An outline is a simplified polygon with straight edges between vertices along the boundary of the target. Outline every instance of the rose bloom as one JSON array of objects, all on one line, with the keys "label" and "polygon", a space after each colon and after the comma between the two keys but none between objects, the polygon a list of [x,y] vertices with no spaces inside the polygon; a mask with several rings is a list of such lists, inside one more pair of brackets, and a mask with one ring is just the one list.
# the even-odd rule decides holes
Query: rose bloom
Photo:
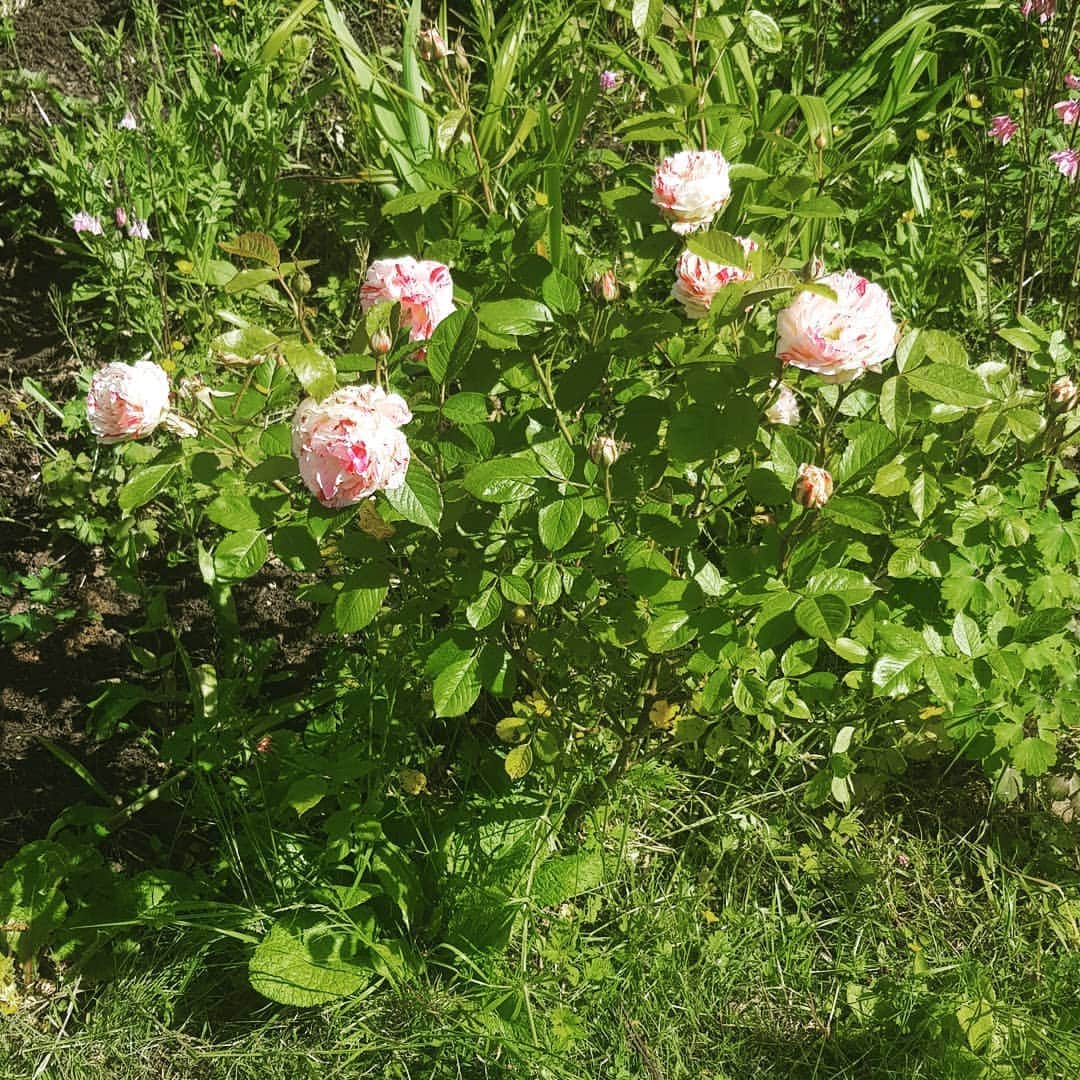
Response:
[{"label": "rose bloom", "polygon": [[1055,412],[1067,412],[1075,408],[1080,400],[1080,391],[1069,375],[1062,375],[1049,386],[1049,397],[1051,405]]},{"label": "rose bloom", "polygon": [[992,118],[987,130],[987,137],[998,141],[1002,146],[1006,146],[1020,128],[1008,115],[999,115]]},{"label": "rose bloom", "polygon": [[1068,99],[1057,103],[1052,107],[1062,122],[1068,125],[1075,125],[1080,117],[1080,100],[1074,99]]},{"label": "rose bloom", "polygon": [[405,257],[378,260],[371,264],[361,289],[361,308],[365,313],[380,302],[400,302],[402,325],[410,328],[410,341],[427,341],[440,322],[456,310],[453,300],[453,284],[448,267],[438,262]]},{"label": "rose bloom", "polygon": [[1027,17],[1033,13],[1038,15],[1040,24],[1047,22],[1056,12],[1056,0],[1023,0],[1021,7],[1021,12],[1023,16]]},{"label": "rose bloom", "polygon": [[1080,77],[1072,74],[1066,74],[1064,78],[1064,84],[1067,89],[1074,90],[1080,89]]},{"label": "rose bloom", "polygon": [[792,493],[793,500],[808,509],[820,508],[829,500],[833,491],[833,480],[829,472],[825,469],[804,463],[800,465]]},{"label": "rose bloom", "polygon": [[[765,411],[766,418],[770,423],[791,426],[798,424],[800,415],[797,398],[791,389],[785,385],[781,384],[777,398]],[[770,387],[776,388],[775,379]]]},{"label": "rose bloom", "polygon": [[777,357],[787,364],[813,372],[829,383],[847,383],[869,370],[880,371],[881,366],[895,351],[898,329],[892,317],[889,297],[882,288],[850,270],[825,276],[819,283],[835,291],[836,301],[809,291],[800,292],[791,304],[781,311],[777,319]]},{"label": "rose bloom", "polygon": [[658,168],[652,180],[653,201],[660,209],[661,215],[676,233],[685,234],[707,226],[728,201],[731,194],[728,163],[718,151],[683,151],[665,159]]},{"label": "rose bloom", "polygon": [[[679,257],[676,267],[676,279],[670,295],[684,306],[688,318],[701,319],[708,315],[713,297],[728,284],[752,280],[753,275],[751,271],[738,267],[714,262],[700,257],[689,251],[684,251]],[[748,238],[736,237],[747,255],[758,247],[757,243]]]},{"label": "rose bloom", "polygon": [[1074,179],[1080,167],[1080,150],[1074,149],[1065,149],[1050,154],[1049,159],[1058,169],[1061,174],[1069,179]]},{"label": "rose bloom", "polygon": [[401,487],[411,459],[405,435],[397,429],[411,420],[412,414],[404,398],[370,385],[342,387],[320,402],[308,398],[300,404],[293,418],[292,446],[303,482],[324,506],[336,509],[355,504],[379,491]]},{"label": "rose bloom", "polygon": [[91,429],[102,443],[109,444],[149,436],[166,417],[169,407],[170,389],[167,373],[157,363],[141,360],[133,364],[110,363],[93,374],[86,400],[87,413]]}]

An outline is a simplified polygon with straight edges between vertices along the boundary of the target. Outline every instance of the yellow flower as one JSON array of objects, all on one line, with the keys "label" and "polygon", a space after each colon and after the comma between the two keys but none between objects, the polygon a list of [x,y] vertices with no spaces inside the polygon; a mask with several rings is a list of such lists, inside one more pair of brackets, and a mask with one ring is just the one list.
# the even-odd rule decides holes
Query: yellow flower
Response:
[{"label": "yellow flower", "polygon": [[944,149],[944,157],[947,159],[952,159],[956,158],[958,152],[956,147],[950,146]]},{"label": "yellow flower", "polygon": [[172,358],[166,357],[161,360],[160,365],[165,372],[170,373],[176,371],[176,365]]},{"label": "yellow flower", "polygon": [[544,697],[539,692],[535,692],[525,697],[525,702],[537,716],[545,717],[551,715],[551,710],[550,706]]},{"label": "yellow flower", "polygon": [[975,93],[968,93],[964,99],[969,108],[973,109],[978,109],[982,107],[983,102]]},{"label": "yellow flower", "polygon": [[547,194],[542,191],[537,191],[535,194],[535,202],[537,206],[544,207],[550,203]]},{"label": "yellow flower", "polygon": [[1041,47],[1044,49],[1048,49],[1050,45],[1049,39],[1043,35],[1040,40]]},{"label": "yellow flower", "polygon": [[177,271],[182,274],[187,275],[192,273],[194,269],[194,265],[190,260],[184,259],[178,259],[175,264]]},{"label": "yellow flower", "polygon": [[670,730],[674,725],[674,721],[680,710],[680,706],[670,704],[664,697],[655,701],[651,708],[649,718],[654,729],[664,731]]},{"label": "yellow flower", "polygon": [[1012,92],[1014,97],[1019,100],[1023,100],[1026,95],[1026,88],[1022,86],[1014,88]]},{"label": "yellow flower", "polygon": [[968,208],[963,208],[958,211],[960,217],[966,220],[970,220],[974,215],[974,211]]},{"label": "yellow flower", "polygon": [[915,218],[916,214],[914,208],[906,210],[899,219],[904,223],[911,223]]},{"label": "yellow flower", "polygon": [[0,409],[0,429],[10,423],[11,417],[10,411],[4,409]]},{"label": "yellow flower", "polygon": [[834,137],[839,137],[844,134],[844,129],[839,125],[834,125],[832,130]]},{"label": "yellow flower", "polygon": [[915,133],[918,141],[925,142],[929,140],[931,136],[930,132],[924,128],[917,128]]},{"label": "yellow flower", "polygon": [[418,795],[426,791],[428,782],[425,774],[417,770],[409,768],[402,768],[399,773],[399,781],[403,790],[409,795]]}]

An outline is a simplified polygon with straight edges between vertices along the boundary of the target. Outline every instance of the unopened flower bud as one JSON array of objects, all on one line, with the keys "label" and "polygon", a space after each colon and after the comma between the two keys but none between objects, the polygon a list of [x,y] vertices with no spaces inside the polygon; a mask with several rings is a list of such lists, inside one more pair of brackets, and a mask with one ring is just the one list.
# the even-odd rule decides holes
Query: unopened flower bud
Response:
[{"label": "unopened flower bud", "polygon": [[128,220],[126,210],[122,207],[116,207],[114,214],[115,221],[118,229],[123,229]]},{"label": "unopened flower bud", "polygon": [[596,294],[605,301],[610,303],[618,299],[620,292],[619,286],[613,269],[608,269],[595,279],[594,286]]},{"label": "unopened flower bud", "polygon": [[381,327],[371,335],[370,342],[371,349],[376,355],[383,356],[389,352],[392,346],[392,337],[387,327]]},{"label": "unopened flower bud", "polygon": [[421,31],[418,41],[418,49],[421,56],[425,61],[441,60],[446,58],[450,51],[445,40],[437,28],[433,27]]},{"label": "unopened flower bud", "polygon": [[455,63],[460,71],[465,74],[469,73],[471,69],[466,52],[459,42],[454,52]]},{"label": "unopened flower bud", "polygon": [[312,284],[310,276],[302,270],[295,272],[292,281],[293,288],[297,295],[302,296],[306,296],[311,292]]},{"label": "unopened flower bud", "polygon": [[1049,388],[1049,401],[1051,410],[1056,413],[1065,413],[1075,409],[1080,399],[1080,391],[1069,375],[1063,375],[1054,381]]},{"label": "unopened flower bud", "polygon": [[618,444],[614,438],[604,435],[596,438],[589,447],[589,456],[594,463],[605,468],[609,468],[614,465],[620,455]]},{"label": "unopened flower bud", "polygon": [[792,492],[793,500],[808,509],[821,508],[829,499],[833,491],[833,480],[828,471],[819,467],[803,463],[800,467]]},{"label": "unopened flower bud", "polygon": [[828,139],[824,132],[819,132],[814,139],[815,146],[820,150],[824,150],[828,145]]},{"label": "unopened flower bud", "polygon": [[406,794],[414,796],[424,793],[428,787],[427,776],[421,771],[409,768],[402,768],[399,773],[399,781]]},{"label": "unopened flower bud", "polygon": [[804,281],[813,281],[825,275],[825,264],[823,260],[820,256],[815,255],[804,265],[801,275]]}]

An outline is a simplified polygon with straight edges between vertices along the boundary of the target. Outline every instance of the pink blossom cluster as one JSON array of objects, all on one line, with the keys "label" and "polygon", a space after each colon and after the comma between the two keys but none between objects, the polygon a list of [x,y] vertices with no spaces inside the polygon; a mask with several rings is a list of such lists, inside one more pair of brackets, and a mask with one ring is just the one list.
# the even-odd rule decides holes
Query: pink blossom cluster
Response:
[{"label": "pink blossom cluster", "polygon": [[1026,18],[1033,14],[1038,15],[1040,24],[1046,23],[1056,13],[1056,0],[1023,0],[1021,7],[1021,14]]}]

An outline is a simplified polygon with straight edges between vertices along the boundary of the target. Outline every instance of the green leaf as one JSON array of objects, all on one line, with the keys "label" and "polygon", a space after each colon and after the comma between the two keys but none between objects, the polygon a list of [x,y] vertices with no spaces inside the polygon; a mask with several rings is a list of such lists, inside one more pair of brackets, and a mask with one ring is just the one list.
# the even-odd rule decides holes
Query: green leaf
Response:
[{"label": "green leaf", "polygon": [[477,630],[482,629],[497,620],[502,612],[503,600],[493,574],[484,574],[485,580],[491,581],[466,608],[466,618],[470,626]]},{"label": "green leaf", "polygon": [[387,573],[382,567],[372,566],[350,577],[336,597],[334,605],[334,623],[338,633],[347,634],[357,632],[370,624],[377,614],[388,592]]},{"label": "green leaf", "polygon": [[71,854],[64,845],[41,839],[25,845],[0,868],[0,924],[10,928],[0,933],[0,941],[6,940],[18,959],[27,962],[47,943],[49,937],[63,922],[68,905],[59,889],[70,863]]},{"label": "green leaf", "polygon": [[455,378],[467,365],[477,340],[478,322],[475,314],[470,310],[459,309],[438,323],[426,346],[426,359],[429,372],[437,383],[442,384]]},{"label": "green leaf", "polygon": [[1055,745],[1040,738],[1034,737],[1026,737],[1012,750],[1012,760],[1015,767],[1024,774],[1031,776],[1038,776],[1043,774],[1054,765],[1057,759],[1057,751]]},{"label": "green leaf", "polygon": [[281,349],[293,373],[308,394],[317,399],[322,399],[333,391],[336,381],[336,370],[332,360],[318,348],[296,339],[287,339],[281,342]]},{"label": "green leaf", "polygon": [[518,780],[524,777],[531,769],[533,762],[533,752],[531,746],[527,743],[511,749],[504,760],[504,769],[511,780]]},{"label": "green leaf", "polygon": [[731,234],[716,229],[704,232],[692,234],[686,237],[686,246],[692,253],[715,263],[743,268],[747,265],[747,255],[739,241]]},{"label": "green leaf", "polygon": [[453,717],[465,714],[475,702],[481,690],[477,658],[472,654],[447,664],[436,676],[433,687],[433,697],[436,715],[440,717]]},{"label": "green leaf", "polygon": [[879,534],[887,532],[884,511],[875,501],[862,496],[835,496],[827,502],[823,511],[827,516],[842,524],[861,532],[871,534]]},{"label": "green leaf", "polygon": [[1015,627],[1013,641],[1023,644],[1038,642],[1063,630],[1068,624],[1071,617],[1069,612],[1062,608],[1048,608],[1034,612],[1026,617]]},{"label": "green leaf", "polygon": [[681,610],[664,610],[652,619],[644,636],[645,644],[651,653],[665,653],[681,647],[693,640],[697,633],[696,629],[689,624],[690,614]]},{"label": "green leaf", "polygon": [[456,423],[466,424],[485,423],[488,419],[490,410],[487,396],[478,392],[462,392],[449,396],[443,406],[443,415],[448,419]]},{"label": "green leaf", "polygon": [[382,205],[381,212],[383,217],[392,217],[419,209],[427,209],[449,193],[445,190],[423,190],[414,192],[408,192],[390,199]]},{"label": "green leaf", "polygon": [[318,805],[329,792],[329,785],[324,778],[316,776],[306,776],[293,781],[290,785],[284,798],[284,804],[294,810],[298,817],[302,817],[304,813]]},{"label": "green leaf", "polygon": [[940,487],[932,475],[922,472],[912,481],[909,493],[909,501],[913,511],[920,522],[931,515],[939,503],[941,495]]},{"label": "green leaf", "polygon": [[320,568],[322,560],[318,545],[311,533],[304,525],[285,525],[273,533],[273,549],[276,557],[293,570],[304,572],[314,572]]},{"label": "green leaf", "polygon": [[254,231],[241,234],[231,241],[219,241],[219,247],[228,254],[242,258],[261,262],[272,267],[278,267],[281,262],[280,252],[275,242],[267,235],[261,232]]},{"label": "green leaf", "polygon": [[838,484],[845,484],[861,473],[879,464],[883,458],[893,455],[896,445],[895,437],[887,428],[875,423],[864,426],[845,448],[840,460],[832,471],[834,481]]},{"label": "green leaf", "polygon": [[794,614],[796,622],[803,631],[813,637],[826,639],[831,642],[841,635],[848,625],[851,613],[847,603],[835,594],[824,594],[818,596],[806,597],[797,604]]},{"label": "green leaf", "polygon": [[772,17],[755,9],[751,9],[744,17],[743,21],[748,37],[762,51],[768,53],[779,53],[783,47],[783,38],[779,27]]},{"label": "green leaf", "polygon": [[215,574],[220,578],[230,580],[241,580],[253,576],[264,565],[269,554],[269,547],[265,536],[261,531],[248,529],[232,533],[222,539],[215,548],[213,557]]},{"label": "green leaf", "polygon": [[562,549],[573,537],[581,521],[583,510],[583,502],[580,496],[575,495],[564,498],[541,508],[539,512],[539,538],[547,549],[554,552]]},{"label": "green leaf", "polygon": [[973,619],[961,611],[957,611],[952,627],[952,637],[959,651],[965,656],[971,658],[978,656],[983,650],[981,635],[978,626]]},{"label": "green leaf", "polygon": [[597,888],[604,880],[604,860],[601,851],[582,851],[573,854],[548,858],[537,867],[532,881],[532,900],[542,907],[556,907],[583,893]]},{"label": "green leaf", "polygon": [[558,601],[562,593],[562,572],[555,562],[544,563],[533,582],[533,594],[535,603],[539,607],[551,605]]},{"label": "green leaf", "polygon": [[659,28],[663,11],[663,0],[633,0],[631,11],[631,24],[640,39],[646,40],[656,34]]},{"label": "green leaf", "polygon": [[397,488],[384,490],[384,495],[393,509],[407,520],[438,533],[443,510],[443,501],[440,487],[434,475],[414,456],[410,462],[404,483]]},{"label": "green leaf", "polygon": [[544,279],[541,285],[541,293],[545,302],[552,311],[559,314],[570,315],[576,314],[580,308],[581,296],[581,289],[575,281],[557,270],[552,270]]},{"label": "green leaf", "polygon": [[276,922],[254,952],[249,964],[249,979],[254,989],[270,1000],[291,1006],[313,1006],[356,993],[372,980],[373,974],[368,961],[369,954],[359,935],[333,929],[317,922],[313,913],[297,912]]},{"label": "green leaf", "polygon": [[834,594],[849,604],[858,604],[872,597],[877,588],[864,573],[844,568],[830,568],[815,573],[807,583],[804,590],[808,595],[816,596],[828,593]]},{"label": "green leaf", "polygon": [[216,524],[229,531],[253,530],[259,528],[260,518],[247,495],[236,493],[218,495],[206,508],[206,516]]},{"label": "green leaf", "polygon": [[1019,350],[1031,353],[1036,353],[1042,350],[1042,343],[1033,335],[1027,331],[1014,328],[1007,328],[996,331],[999,336]]},{"label": "green leaf", "polygon": [[871,676],[872,682],[878,694],[882,696],[895,697],[905,696],[913,693],[918,686],[922,672],[924,650],[909,648],[890,652],[879,657],[873,667]]},{"label": "green leaf", "polygon": [[924,217],[930,212],[931,206],[930,190],[920,161],[917,155],[912,155],[909,159],[907,165],[909,184],[912,200],[912,205],[919,216]]},{"label": "green leaf", "polygon": [[879,412],[885,424],[895,436],[909,419],[911,409],[909,384],[905,379],[898,377],[890,377],[882,386],[879,401]]},{"label": "green leaf", "polygon": [[903,377],[912,388],[942,403],[967,408],[978,408],[993,400],[976,373],[965,367],[942,363],[932,363],[904,373]]},{"label": "green leaf", "polygon": [[230,295],[239,293],[276,279],[280,273],[276,268],[263,267],[239,271],[225,284],[225,292]]},{"label": "green leaf", "polygon": [[553,321],[552,313],[546,305],[536,301],[524,299],[511,299],[484,303],[478,307],[478,316],[481,325],[491,333],[506,335],[529,335],[538,333]]},{"label": "green leaf", "polygon": [[281,340],[280,336],[258,326],[248,326],[228,331],[211,341],[211,349],[220,356],[245,360],[250,360],[261,357],[278,344]]},{"label": "green leaf", "polygon": [[484,501],[500,503],[519,501],[531,496],[534,491],[532,481],[546,474],[533,455],[497,458],[475,465],[465,476],[463,482],[465,489],[476,498]]},{"label": "green leaf", "polygon": [[118,506],[126,512],[138,507],[153,499],[167,484],[173,473],[179,467],[177,462],[165,464],[152,464],[140,467],[133,477],[126,482],[120,490],[117,497]]}]

